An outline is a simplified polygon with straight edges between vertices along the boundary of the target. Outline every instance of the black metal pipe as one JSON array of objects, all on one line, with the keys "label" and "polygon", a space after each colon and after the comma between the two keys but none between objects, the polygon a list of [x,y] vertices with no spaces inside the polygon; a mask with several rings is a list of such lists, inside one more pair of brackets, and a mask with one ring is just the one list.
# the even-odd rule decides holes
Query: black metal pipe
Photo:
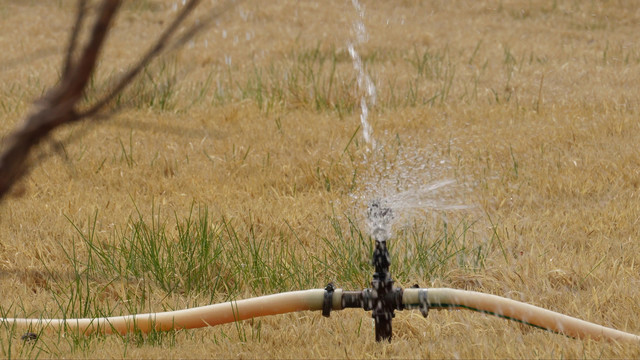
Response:
[{"label": "black metal pipe", "polygon": [[371,296],[372,310],[372,314],[375,324],[375,336],[377,343],[384,340],[391,341],[392,335],[392,320],[394,316],[393,286],[394,282],[389,273],[390,258],[386,244],[386,241],[378,241],[376,238],[376,246],[373,255],[373,264],[375,268],[375,272],[373,275]]},{"label": "black metal pipe", "polygon": [[346,308],[363,308],[364,306],[363,295],[363,291],[343,291],[342,294],[341,304],[343,309]]}]

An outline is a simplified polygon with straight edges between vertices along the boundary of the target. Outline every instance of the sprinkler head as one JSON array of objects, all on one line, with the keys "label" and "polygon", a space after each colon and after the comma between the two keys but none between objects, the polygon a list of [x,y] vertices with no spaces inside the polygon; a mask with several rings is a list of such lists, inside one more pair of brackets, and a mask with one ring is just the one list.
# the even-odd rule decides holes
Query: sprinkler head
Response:
[{"label": "sprinkler head", "polygon": [[367,217],[371,233],[376,242],[372,258],[372,264],[375,270],[371,284],[371,289],[363,290],[363,305],[366,310],[372,310],[372,316],[375,322],[375,335],[378,342],[385,340],[390,342],[392,335],[392,320],[394,316],[394,309],[402,310],[402,290],[392,286],[394,282],[389,272],[389,268],[391,264],[391,258],[386,244],[391,235],[391,225],[393,218],[393,212],[391,208],[384,205],[381,200],[377,199],[372,201],[367,210]]},{"label": "sprinkler head", "polygon": [[372,234],[373,237],[376,241],[381,242],[385,242],[389,239],[390,235],[388,230],[380,227],[373,229]]},{"label": "sprinkler head", "polygon": [[[371,236],[376,240],[371,263],[374,269],[370,288],[365,289],[360,292],[356,291],[349,291],[341,292],[341,308],[347,308],[358,307],[372,312],[375,328],[375,338],[377,342],[392,341],[392,322],[395,310],[404,310],[403,297],[404,292],[402,288],[394,287],[394,283],[389,270],[391,263],[391,257],[388,250],[387,241],[391,235],[390,229],[393,219],[393,212],[391,208],[383,204],[381,200],[377,199],[371,202],[367,210],[367,218]],[[325,289],[325,294],[323,302],[323,316],[329,316],[332,304],[332,297],[335,290],[333,285],[329,284]],[[426,291],[424,295],[420,295],[420,309],[425,317],[428,311]]]},{"label": "sprinkler head", "polygon": [[[390,230],[393,218],[393,212],[390,207],[383,205],[381,200],[377,199],[371,202],[367,210],[367,218],[371,236],[376,240],[371,263],[375,269],[372,278],[371,287],[360,291],[341,291],[341,308],[361,308],[367,311],[372,311],[375,328],[375,338],[377,342],[392,341],[392,321],[395,315],[394,311],[417,307],[405,307],[403,300],[403,288],[394,287],[394,282],[389,271],[391,260],[386,241],[392,236]],[[323,316],[329,316],[333,302],[333,294],[335,290],[333,284],[329,284],[325,289],[323,304]],[[426,318],[428,307],[426,291],[419,293],[420,310]]]},{"label": "sprinkler head", "polygon": [[381,199],[375,199],[370,204],[367,210],[367,218],[371,234],[374,239],[379,242],[385,242],[390,238],[391,234],[390,227],[391,229],[391,223],[394,218],[392,209],[383,205]]}]

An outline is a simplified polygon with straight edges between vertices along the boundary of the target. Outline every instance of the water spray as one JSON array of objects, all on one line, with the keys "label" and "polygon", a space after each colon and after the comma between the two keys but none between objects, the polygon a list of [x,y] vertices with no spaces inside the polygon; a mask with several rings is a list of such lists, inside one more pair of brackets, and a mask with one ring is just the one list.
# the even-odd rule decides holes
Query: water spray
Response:
[{"label": "water spray", "polygon": [[[47,319],[1,318],[0,322],[10,325],[24,326],[32,330],[37,327],[65,331],[72,331],[86,335],[97,333],[107,334],[116,333],[163,331],[199,328],[234,322],[265,316],[301,311],[322,311],[322,316],[329,317],[332,311],[355,308],[371,311],[375,324],[375,338],[377,342],[392,341],[392,321],[396,311],[417,309],[426,317],[430,309],[464,309],[492,315],[574,338],[631,342],[640,345],[640,336],[609,328],[528,304],[498,296],[471,291],[443,288],[420,288],[416,287],[405,289],[395,287],[389,271],[391,260],[387,245],[391,235],[390,226],[393,219],[393,211],[378,200],[371,203],[367,212],[368,221],[375,246],[372,258],[374,270],[370,288],[359,291],[345,291],[336,287],[331,283],[324,288],[289,292],[175,311],[100,318],[68,319]],[[33,340],[38,336],[30,332],[22,338]]]},{"label": "water spray", "polygon": [[372,134],[372,129],[368,119],[369,110],[367,100],[369,100],[371,106],[375,105],[376,99],[376,89],[374,83],[366,72],[364,64],[356,49],[356,45],[367,43],[368,38],[364,23],[364,9],[357,0],[352,0],[352,4],[358,15],[358,20],[354,24],[353,28],[356,39],[355,44],[351,42],[348,43],[348,51],[352,59],[354,69],[357,74],[357,80],[358,90],[363,93],[360,100],[360,106],[361,112],[360,117],[363,134],[364,139],[366,143],[371,145],[372,149],[375,149],[376,144]]}]

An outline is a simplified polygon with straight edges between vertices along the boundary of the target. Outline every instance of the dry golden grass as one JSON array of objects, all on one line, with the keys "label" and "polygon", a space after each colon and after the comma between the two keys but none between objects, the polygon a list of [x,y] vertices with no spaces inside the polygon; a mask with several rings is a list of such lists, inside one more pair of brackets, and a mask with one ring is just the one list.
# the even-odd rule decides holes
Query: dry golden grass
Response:
[{"label": "dry golden grass", "polygon": [[[128,103],[107,122],[75,125],[60,131],[34,155],[34,170],[0,206],[0,305],[4,311],[30,316],[52,315],[58,309],[51,291],[65,288],[69,265],[63,249],[70,250],[79,237],[69,220],[86,230],[88,219],[97,212],[96,233],[107,238],[137,215],[136,207],[148,221],[159,206],[168,222],[186,217],[194,204],[207,206],[214,219],[222,217],[253,224],[257,237],[284,231],[291,226],[308,250],[322,256],[322,238],[336,239],[328,217],[334,213],[361,216],[363,203],[352,196],[371,193],[370,183],[399,184],[397,189],[373,188],[391,193],[411,184],[454,178],[460,187],[453,200],[476,206],[465,214],[474,220],[473,238],[488,247],[483,267],[475,270],[449,262],[441,275],[422,279],[417,272],[406,277],[425,286],[466,288],[513,298],[628,332],[639,333],[640,263],[640,128],[639,117],[640,49],[640,9],[635,1],[363,1],[369,41],[357,48],[376,84],[379,99],[369,118],[390,170],[375,168],[360,133],[350,142],[359,125],[358,95],[352,62],[346,50],[357,15],[349,1],[245,1],[192,43],[149,69],[157,77],[141,79],[129,94]],[[639,346],[576,340],[471,312],[432,312],[427,319],[406,311],[397,314],[392,344],[375,344],[370,314],[350,309],[323,319],[319,313],[292,314],[199,330],[181,331],[158,341],[134,344],[112,335],[78,342],[46,333],[31,353],[19,338],[20,332],[0,331],[1,353],[34,357],[330,358],[499,357],[639,357]],[[57,79],[66,38],[73,16],[73,1],[0,1],[0,134],[5,134],[23,119],[32,101]],[[137,57],[171,15],[174,1],[128,1],[111,36],[95,83],[98,89]],[[199,294],[168,293],[152,287],[146,311],[207,303]],[[97,306],[125,311],[119,302],[125,290],[114,287]],[[412,221],[435,230],[439,217],[423,214]],[[104,279],[95,279],[90,292],[103,291]],[[321,69],[319,60],[307,60],[315,53],[328,57]],[[304,69],[316,71],[316,79],[303,79]],[[328,89],[332,62],[336,65],[332,89]],[[241,287],[239,297],[261,295]],[[285,84],[284,74],[300,77]],[[44,265],[61,277],[52,278]],[[77,246],[80,258],[87,247]]]}]

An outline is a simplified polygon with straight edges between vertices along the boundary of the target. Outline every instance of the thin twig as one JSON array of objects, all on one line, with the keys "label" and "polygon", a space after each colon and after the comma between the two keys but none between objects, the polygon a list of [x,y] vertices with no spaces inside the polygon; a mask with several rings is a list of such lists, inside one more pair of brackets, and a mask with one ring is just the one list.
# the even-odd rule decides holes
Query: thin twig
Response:
[{"label": "thin twig", "polygon": [[70,69],[68,74],[61,83],[49,91],[43,98],[36,102],[36,109],[24,122],[22,126],[9,135],[4,142],[3,151],[0,155],[0,200],[5,196],[18,179],[25,175],[28,169],[25,163],[32,148],[48,135],[53,129],[62,124],[73,121],[77,115],[74,109],[94,69],[98,54],[120,2],[119,0],[104,0],[94,26],[90,40],[78,62]]},{"label": "thin twig", "polygon": [[95,115],[99,111],[127,86],[138,74],[156,56],[166,47],[168,39],[171,37],[178,27],[198,4],[201,0],[190,0],[184,7],[168,28],[164,31],[156,42],[140,60],[137,64],[130,69],[120,80],[118,84],[101,99],[88,109],[79,114],[77,120]]},{"label": "thin twig", "polygon": [[172,45],[171,50],[178,48],[183,45],[188,41],[192,39],[198,32],[202,31],[213,23],[217,19],[226,12],[232,7],[236,6],[244,0],[228,0],[222,5],[218,6],[216,10],[209,13],[209,15],[197,20],[195,25],[185,31]]},{"label": "thin twig", "polygon": [[15,182],[26,174],[29,169],[26,162],[31,149],[49,135],[52,130],[61,125],[70,123],[95,115],[127,86],[152,60],[171,45],[171,50],[182,45],[211,23],[231,6],[231,0],[190,27],[176,40],[170,41],[180,26],[201,0],[190,0],[149,50],[120,80],[109,92],[85,111],[77,111],[76,108],[91,76],[94,72],[99,53],[121,0],[103,0],[87,44],[78,59],[74,60],[74,54],[83,22],[86,16],[86,0],[78,0],[78,12],[74,26],[71,31],[68,48],[64,65],[62,81],[37,102],[34,112],[25,119],[22,126],[7,137],[3,145],[3,150],[0,154],[0,201],[7,194]]},{"label": "thin twig", "polygon": [[159,55],[164,49],[169,48],[170,52],[182,46],[194,37],[198,32],[202,31],[210,25],[218,18],[232,7],[243,1],[241,0],[229,0],[201,19],[197,19],[196,23],[189,28],[176,40],[169,46],[169,40],[180,24],[199,3],[202,0],[192,0],[184,6],[181,12],[155,43],[141,59],[138,64],[133,67],[124,75],[116,86],[106,95],[88,109],[80,113],[77,120],[87,117],[93,117],[105,106],[127,87],[136,76],[148,65],[151,60]]},{"label": "thin twig", "polygon": [[63,73],[63,78],[67,77],[73,65],[73,53],[75,52],[78,36],[81,30],[82,24],[84,20],[85,16],[86,4],[86,0],[78,0],[78,7],[77,14],[75,22],[71,31],[65,62]]},{"label": "thin twig", "polygon": [[98,17],[94,25],[89,42],[78,61],[70,72],[66,86],[63,80],[63,85],[60,92],[63,97],[59,100],[64,100],[68,99],[73,101],[73,106],[81,96],[94,70],[99,53],[109,29],[112,19],[121,3],[121,0],[105,0]]}]

